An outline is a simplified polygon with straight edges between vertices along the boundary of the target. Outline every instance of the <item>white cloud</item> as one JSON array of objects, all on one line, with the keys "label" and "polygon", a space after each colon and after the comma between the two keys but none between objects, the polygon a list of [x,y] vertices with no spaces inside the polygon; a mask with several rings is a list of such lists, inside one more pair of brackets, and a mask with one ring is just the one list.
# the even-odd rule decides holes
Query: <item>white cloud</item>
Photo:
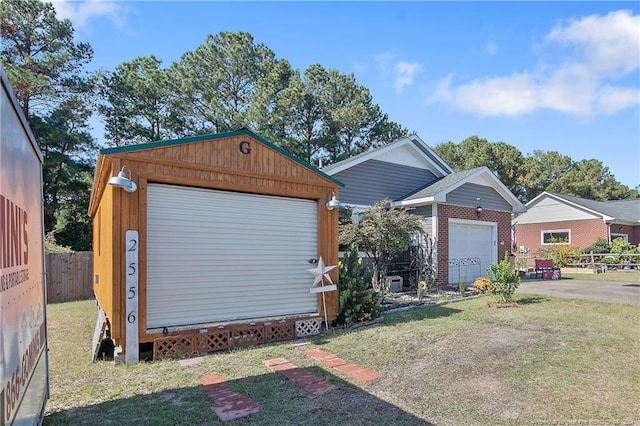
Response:
[{"label": "white cloud", "polygon": [[494,43],[490,42],[485,46],[485,50],[488,55],[492,56],[496,55],[498,50],[498,46]]},{"label": "white cloud", "polygon": [[387,83],[391,79],[396,94],[401,94],[405,86],[410,86],[414,84],[414,79],[417,74],[423,71],[422,66],[416,62],[410,62],[399,59],[397,54],[391,51],[386,51],[375,56],[374,59],[376,67]]},{"label": "white cloud", "polygon": [[639,101],[640,96],[637,89],[629,88],[617,88],[609,86],[604,86],[599,91],[598,102],[597,107],[600,112],[604,114],[612,114],[623,109],[637,105]]},{"label": "white cloud", "polygon": [[539,109],[549,109],[576,115],[614,114],[626,108],[640,104],[640,88],[636,83],[626,87],[621,80],[640,70],[640,16],[627,11],[616,11],[604,16],[593,15],[579,19],[572,19],[559,24],[545,36],[546,48],[555,50],[568,46],[568,51],[554,63],[545,63],[531,71],[515,72],[509,75],[481,78],[456,86],[452,86],[452,76],[448,75],[437,86],[429,101],[449,103],[461,110],[479,116],[515,116],[531,113]]},{"label": "white cloud", "polygon": [[533,111],[538,101],[538,95],[532,76],[526,74],[517,74],[507,77],[479,80],[475,80],[468,84],[455,89],[448,96],[461,110],[482,116],[499,115],[519,115]]},{"label": "white cloud", "polygon": [[547,41],[563,43],[574,47],[576,57],[593,67],[595,71],[605,76],[612,75],[623,75],[633,71],[640,66],[640,15],[633,16],[630,11],[616,11],[604,16],[592,15],[579,20],[573,19],[569,20],[567,26],[557,25],[546,37]]},{"label": "white cloud", "polygon": [[417,62],[412,62],[398,61],[394,67],[394,75],[395,79],[394,83],[395,89],[397,94],[400,94],[405,86],[409,86],[413,84],[415,74],[416,74],[422,71],[422,67]]},{"label": "white cloud", "polygon": [[98,18],[106,18],[112,21],[116,28],[120,29],[124,28],[127,9],[115,1],[105,0],[89,0],[83,1],[61,0],[52,0],[58,19],[68,19],[72,22],[74,29],[79,30],[87,27],[91,19]]}]

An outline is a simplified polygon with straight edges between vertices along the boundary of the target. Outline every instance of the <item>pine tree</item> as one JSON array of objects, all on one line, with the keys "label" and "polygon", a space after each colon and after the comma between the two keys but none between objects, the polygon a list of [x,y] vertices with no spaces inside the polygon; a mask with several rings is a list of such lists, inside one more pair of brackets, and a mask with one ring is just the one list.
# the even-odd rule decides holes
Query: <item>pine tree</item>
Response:
[{"label": "pine tree", "polygon": [[379,316],[379,306],[377,294],[369,284],[370,278],[367,273],[363,260],[359,257],[356,249],[352,248],[349,252],[345,252],[343,260],[339,264],[339,280],[338,284],[339,296],[339,302],[338,315],[333,325],[350,325],[356,322],[371,320]]}]

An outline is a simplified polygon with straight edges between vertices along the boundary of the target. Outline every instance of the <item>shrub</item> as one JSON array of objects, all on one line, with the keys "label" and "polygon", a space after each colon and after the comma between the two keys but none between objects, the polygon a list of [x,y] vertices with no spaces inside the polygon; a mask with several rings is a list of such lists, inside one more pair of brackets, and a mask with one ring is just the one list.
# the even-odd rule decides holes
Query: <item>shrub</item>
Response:
[{"label": "shrub", "polygon": [[359,257],[356,249],[353,246],[350,251],[345,252],[343,259],[339,264],[339,280],[337,285],[339,292],[339,305],[336,319],[333,325],[351,325],[352,323],[370,320],[379,317],[379,309],[378,296],[371,286],[363,260]]},{"label": "shrub", "polygon": [[482,293],[494,293],[495,289],[489,278],[485,277],[478,277],[474,282],[473,286],[477,292]]},{"label": "shrub", "polygon": [[541,249],[536,252],[536,257],[548,259],[552,259],[555,267],[564,267],[571,263],[575,263],[579,261],[573,256],[581,254],[582,250],[578,248],[570,246],[564,245],[558,245],[556,246],[552,246],[548,248]]},{"label": "shrub", "polygon": [[595,254],[604,253],[610,253],[611,251],[611,247],[607,241],[601,238],[598,238],[598,240],[590,246],[582,250],[583,253],[588,254],[592,252]]},{"label": "shrub", "polygon": [[637,252],[637,247],[620,237],[613,239],[611,246],[611,253],[633,253]]},{"label": "shrub", "polygon": [[50,232],[45,235],[44,239],[45,251],[47,254],[52,253],[63,253],[72,252],[72,249],[70,247],[64,246],[58,244],[54,235],[53,232]]},{"label": "shrub", "polygon": [[497,297],[499,301],[504,303],[512,301],[512,297],[520,283],[519,272],[512,267],[509,260],[509,256],[508,252],[505,252],[505,258],[498,263],[491,263],[488,268],[489,278],[494,288],[494,293]]},{"label": "shrub", "polygon": [[623,267],[628,264],[632,263],[634,260],[633,256],[627,256],[628,254],[632,254],[637,253],[637,249],[635,245],[631,244],[627,241],[620,237],[613,239],[610,248],[612,253],[619,254],[613,258],[614,262],[609,262],[605,261],[606,257],[601,261],[604,263],[612,263],[616,264],[616,267]]}]

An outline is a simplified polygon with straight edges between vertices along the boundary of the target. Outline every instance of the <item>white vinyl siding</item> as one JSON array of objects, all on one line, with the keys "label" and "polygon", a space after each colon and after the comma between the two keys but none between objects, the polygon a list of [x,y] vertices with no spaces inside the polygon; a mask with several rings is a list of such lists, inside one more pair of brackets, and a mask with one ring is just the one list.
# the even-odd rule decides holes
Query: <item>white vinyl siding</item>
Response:
[{"label": "white vinyl siding", "polygon": [[[451,219],[449,221],[449,260],[463,261],[459,267],[454,265],[449,267],[449,284],[458,284],[461,280],[470,285],[477,278],[481,276],[486,276],[489,263],[497,262],[495,245],[497,237],[497,224],[486,222],[479,222]],[[477,264],[471,262],[466,259],[479,259]]]},{"label": "white vinyl siding", "polygon": [[313,283],[313,276],[306,270],[313,267],[307,260],[317,257],[317,201],[158,184],[149,184],[147,192],[147,329],[181,327],[246,319],[269,318],[317,313],[317,296],[308,292]]},{"label": "white vinyl siding", "polygon": [[602,217],[596,214],[569,204],[562,202],[550,197],[546,197],[539,200],[535,205],[527,206],[527,212],[516,217],[515,222],[519,224],[556,222],[565,221],[593,219],[601,219]]}]

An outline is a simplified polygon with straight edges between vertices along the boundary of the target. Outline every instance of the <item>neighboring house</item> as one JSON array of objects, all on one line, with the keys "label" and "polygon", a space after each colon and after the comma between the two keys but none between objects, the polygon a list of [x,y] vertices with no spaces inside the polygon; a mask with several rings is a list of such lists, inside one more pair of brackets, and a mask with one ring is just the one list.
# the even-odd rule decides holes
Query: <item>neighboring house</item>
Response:
[{"label": "neighboring house", "polygon": [[600,238],[610,242],[619,237],[637,246],[640,242],[640,199],[608,201],[597,201],[549,192],[544,192],[526,204],[527,212],[514,218],[515,244],[524,252],[536,253],[539,249],[561,244],[573,247],[584,248],[588,247],[594,243]]},{"label": "neighboring house", "polygon": [[456,173],[428,146],[416,134],[370,151],[324,168],[324,172],[338,179],[346,185],[339,194],[342,204],[353,208],[355,212],[364,210],[381,200],[389,198],[394,204],[411,208],[411,213],[422,216],[427,233],[435,240],[437,264],[437,285],[458,284],[461,280],[470,283],[480,276],[485,276],[488,265],[502,259],[506,252],[511,252],[511,214],[525,212],[525,207],[486,166]]}]

